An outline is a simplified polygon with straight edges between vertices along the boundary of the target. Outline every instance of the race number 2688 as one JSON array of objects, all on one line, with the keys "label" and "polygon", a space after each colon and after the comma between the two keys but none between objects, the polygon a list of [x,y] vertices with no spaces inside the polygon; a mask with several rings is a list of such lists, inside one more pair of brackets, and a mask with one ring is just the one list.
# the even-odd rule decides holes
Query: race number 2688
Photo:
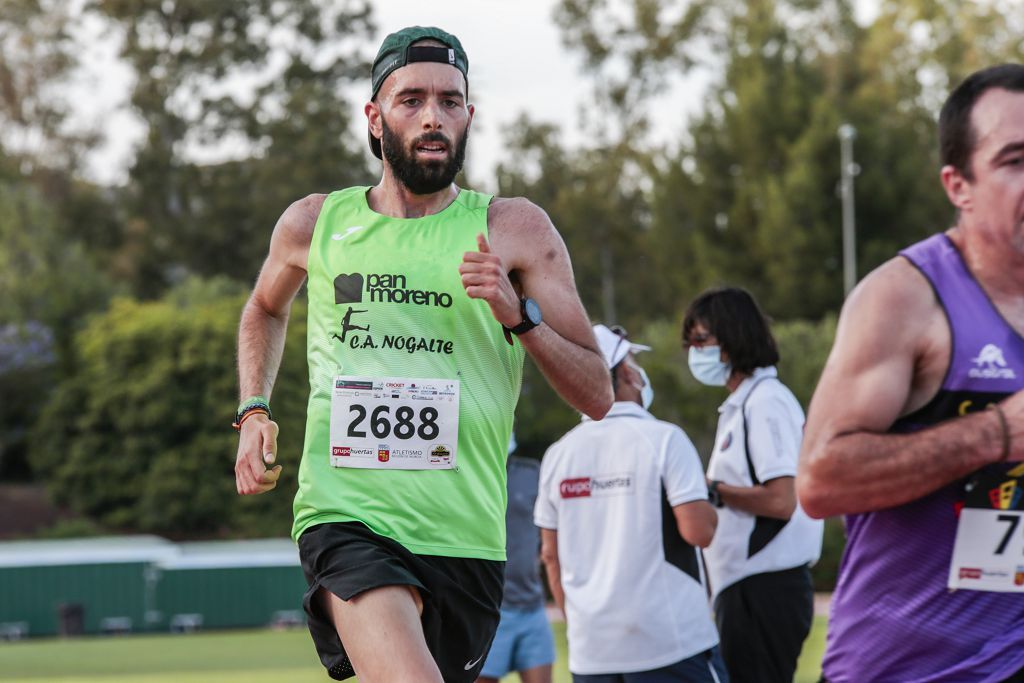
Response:
[{"label": "race number 2688", "polygon": [[[376,439],[385,439],[393,436],[400,440],[408,440],[417,436],[425,441],[435,439],[439,433],[437,421],[439,413],[437,409],[429,406],[421,408],[418,413],[411,406],[403,405],[397,407],[391,416],[391,406],[385,404],[374,407],[369,415],[369,430]],[[362,404],[354,403],[349,405],[350,420],[347,430],[348,437],[366,438],[368,408]]]},{"label": "race number 2688", "polygon": [[451,469],[455,467],[458,441],[460,385],[456,379],[390,378],[338,376],[333,379],[330,433],[330,462],[333,467],[416,470],[423,469]]}]

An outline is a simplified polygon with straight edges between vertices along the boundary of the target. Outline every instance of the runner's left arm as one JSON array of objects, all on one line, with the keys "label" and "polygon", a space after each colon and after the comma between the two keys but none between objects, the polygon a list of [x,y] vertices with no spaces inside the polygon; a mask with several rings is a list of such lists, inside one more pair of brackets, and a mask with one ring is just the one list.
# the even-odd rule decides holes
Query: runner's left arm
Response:
[{"label": "runner's left arm", "polygon": [[497,322],[511,329],[523,321],[519,296],[533,298],[542,310],[543,323],[519,336],[519,340],[555,390],[571,406],[594,419],[602,419],[613,403],[610,374],[600,353],[586,312],[576,290],[569,254],[560,236],[548,217],[541,209],[526,199],[495,199],[490,206],[488,217],[490,239],[478,235],[478,251],[466,253],[459,270],[468,296],[486,300]]}]

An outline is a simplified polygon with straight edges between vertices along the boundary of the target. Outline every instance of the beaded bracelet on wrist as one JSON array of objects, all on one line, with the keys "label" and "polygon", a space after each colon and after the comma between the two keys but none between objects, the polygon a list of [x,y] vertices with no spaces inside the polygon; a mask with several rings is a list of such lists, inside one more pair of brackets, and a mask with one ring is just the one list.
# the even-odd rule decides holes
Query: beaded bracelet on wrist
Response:
[{"label": "beaded bracelet on wrist", "polygon": [[268,403],[252,403],[239,410],[232,425],[236,431],[240,431],[242,423],[250,416],[255,413],[265,414],[268,418],[272,420],[272,414]]}]

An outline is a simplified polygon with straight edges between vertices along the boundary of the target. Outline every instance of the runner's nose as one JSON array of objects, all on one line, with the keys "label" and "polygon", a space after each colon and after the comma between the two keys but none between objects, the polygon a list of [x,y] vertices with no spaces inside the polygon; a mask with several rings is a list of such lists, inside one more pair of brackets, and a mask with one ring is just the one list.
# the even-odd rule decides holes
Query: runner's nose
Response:
[{"label": "runner's nose", "polygon": [[437,130],[441,128],[442,122],[441,110],[439,102],[431,98],[425,104],[421,109],[421,119],[424,130]]}]

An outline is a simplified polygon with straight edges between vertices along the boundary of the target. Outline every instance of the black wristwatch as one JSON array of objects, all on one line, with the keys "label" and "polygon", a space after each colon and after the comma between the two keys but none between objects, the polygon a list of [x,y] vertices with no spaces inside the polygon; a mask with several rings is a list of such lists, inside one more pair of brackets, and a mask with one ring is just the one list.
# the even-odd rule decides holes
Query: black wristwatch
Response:
[{"label": "black wristwatch", "polygon": [[708,485],[708,499],[714,508],[721,508],[725,506],[719,489],[720,481],[716,480],[711,480]]},{"label": "black wristwatch", "polygon": [[509,345],[513,344],[511,334],[520,335],[526,333],[539,325],[542,321],[542,314],[539,305],[532,298],[520,298],[520,309],[523,320],[517,325],[511,328],[503,326],[505,337]]}]

